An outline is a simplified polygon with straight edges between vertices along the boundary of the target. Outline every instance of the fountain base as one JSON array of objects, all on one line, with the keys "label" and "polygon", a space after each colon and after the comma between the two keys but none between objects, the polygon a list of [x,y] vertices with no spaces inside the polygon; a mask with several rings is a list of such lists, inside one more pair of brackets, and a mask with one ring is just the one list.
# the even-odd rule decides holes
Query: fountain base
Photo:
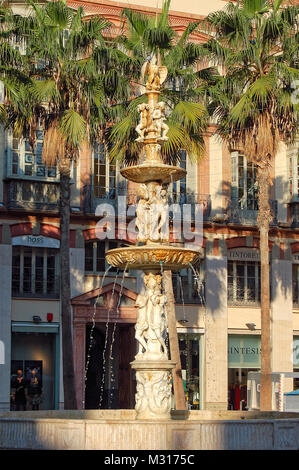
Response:
[{"label": "fountain base", "polygon": [[228,411],[188,410],[182,418],[181,413],[171,411],[171,420],[136,420],[136,410],[119,410],[33,411],[0,413],[0,449],[87,450],[156,450],[160,451],[175,450],[299,450],[299,413],[244,411]]},{"label": "fountain base", "polygon": [[175,366],[175,362],[167,360],[152,360],[144,358],[145,360],[136,359],[131,365],[136,372],[137,387],[136,400],[136,419],[170,419],[171,399],[171,371]]}]

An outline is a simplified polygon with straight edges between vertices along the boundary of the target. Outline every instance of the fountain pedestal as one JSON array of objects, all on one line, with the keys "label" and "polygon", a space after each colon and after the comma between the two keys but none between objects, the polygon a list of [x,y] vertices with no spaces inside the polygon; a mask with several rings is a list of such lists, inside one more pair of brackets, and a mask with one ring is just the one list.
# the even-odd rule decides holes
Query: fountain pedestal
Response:
[{"label": "fountain pedestal", "polygon": [[171,401],[172,388],[171,379],[171,371],[175,366],[175,362],[161,359],[157,360],[139,360],[137,359],[131,363],[132,368],[136,371],[137,388],[135,409],[137,419],[170,419]]}]

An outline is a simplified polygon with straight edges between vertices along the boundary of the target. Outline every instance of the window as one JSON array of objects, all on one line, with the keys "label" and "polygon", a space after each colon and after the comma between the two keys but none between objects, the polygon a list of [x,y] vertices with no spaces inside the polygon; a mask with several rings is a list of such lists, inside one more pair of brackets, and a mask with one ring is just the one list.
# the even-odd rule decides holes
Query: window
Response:
[{"label": "window", "polygon": [[16,136],[11,133],[8,136],[8,167],[7,176],[12,177],[20,177],[28,179],[34,179],[51,181],[58,180],[58,174],[56,166],[51,166],[45,165],[42,158],[43,140],[43,131],[39,129],[36,133],[36,142],[33,152],[30,146],[28,138],[19,140]]},{"label": "window", "polygon": [[252,304],[260,301],[260,263],[256,262],[228,261],[228,300],[229,304]]},{"label": "window", "polygon": [[294,199],[299,200],[299,153],[298,148],[294,148],[289,151],[288,156],[288,175],[289,191],[289,195],[291,199]]},{"label": "window", "polygon": [[293,287],[293,304],[299,306],[299,265],[293,265],[292,281]]},{"label": "window", "polygon": [[245,157],[237,152],[233,152],[231,155],[231,194],[233,207],[240,209],[254,210],[258,210],[257,189],[257,168],[255,164],[247,161]]},{"label": "window", "polygon": [[114,199],[116,196],[116,165],[110,162],[106,156],[104,144],[98,144],[94,150],[94,196],[97,198],[105,198]]},{"label": "window", "polygon": [[51,248],[34,248],[23,246],[14,246],[12,256],[12,296],[47,296],[56,298],[59,297],[59,250]]},{"label": "window", "polygon": [[[116,248],[120,245],[116,241],[102,240],[98,240],[96,241],[89,241],[85,243],[85,271],[91,273],[95,273],[104,272],[108,269],[109,265],[107,263],[105,258],[105,254],[108,250]],[[117,268],[111,267],[109,272],[113,272],[117,271]]]},{"label": "window", "polygon": [[174,295],[176,303],[183,304],[196,304],[205,305],[205,293],[204,272],[204,268],[202,262],[196,270],[196,274],[191,270],[183,270],[179,273],[173,273],[172,277],[173,279],[173,287]]}]

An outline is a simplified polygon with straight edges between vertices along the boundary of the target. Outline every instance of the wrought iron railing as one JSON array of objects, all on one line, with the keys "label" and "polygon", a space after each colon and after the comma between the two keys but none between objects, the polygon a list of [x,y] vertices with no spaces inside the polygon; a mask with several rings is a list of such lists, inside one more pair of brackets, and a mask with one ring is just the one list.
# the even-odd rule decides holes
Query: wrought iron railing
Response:
[{"label": "wrought iron railing", "polygon": [[8,183],[8,200],[7,204],[9,209],[17,209],[34,210],[49,211],[58,210],[60,190],[59,184],[39,181],[11,180]]},{"label": "wrought iron railing", "polygon": [[[225,215],[225,219],[227,223],[234,223],[242,225],[257,225],[258,215],[258,209],[256,205],[254,208],[249,208],[245,206],[240,204],[238,200],[231,199],[227,199],[224,210]],[[270,200],[270,206],[271,210],[272,218],[270,225],[277,225],[278,204],[276,200]]]},{"label": "wrought iron railing", "polygon": [[[84,213],[94,213],[99,204],[111,204],[117,210],[123,202],[123,196],[127,199],[125,201],[127,209],[130,206],[136,206],[139,200],[137,192],[134,190],[128,190],[122,187],[121,188],[111,189],[107,191],[103,190],[99,191],[86,185],[83,192],[84,208]],[[211,195],[199,194],[191,192],[185,193],[170,193],[168,195],[168,202],[170,206],[170,218],[172,213],[172,209],[171,205],[176,204],[182,207],[185,205],[190,205],[191,209],[191,216],[193,220],[195,216],[195,208],[196,204],[202,206],[203,214],[203,220],[209,220],[211,212]]]}]

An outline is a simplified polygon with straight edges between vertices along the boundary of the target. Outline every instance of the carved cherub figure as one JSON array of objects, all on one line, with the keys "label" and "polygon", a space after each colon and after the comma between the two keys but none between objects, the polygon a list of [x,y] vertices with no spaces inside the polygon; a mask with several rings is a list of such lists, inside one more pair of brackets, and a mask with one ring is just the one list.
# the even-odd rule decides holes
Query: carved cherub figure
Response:
[{"label": "carved cherub figure", "polygon": [[167,135],[169,128],[167,124],[163,121],[166,121],[165,110],[165,103],[163,102],[158,102],[156,106],[153,111],[152,117],[153,119],[153,126],[155,130],[158,134],[158,137],[160,140],[167,141],[168,139]]},{"label": "carved cherub figure", "polygon": [[135,129],[139,136],[136,140],[138,142],[144,142],[145,132],[149,126],[149,105],[145,103],[141,103],[137,108],[140,113],[140,120],[138,125]]},{"label": "carved cherub figure", "polygon": [[143,243],[147,241],[149,237],[150,225],[150,208],[148,188],[147,188],[146,184],[140,184],[138,188],[138,195],[140,198],[137,206],[136,213],[136,226],[138,230],[137,241]]}]

